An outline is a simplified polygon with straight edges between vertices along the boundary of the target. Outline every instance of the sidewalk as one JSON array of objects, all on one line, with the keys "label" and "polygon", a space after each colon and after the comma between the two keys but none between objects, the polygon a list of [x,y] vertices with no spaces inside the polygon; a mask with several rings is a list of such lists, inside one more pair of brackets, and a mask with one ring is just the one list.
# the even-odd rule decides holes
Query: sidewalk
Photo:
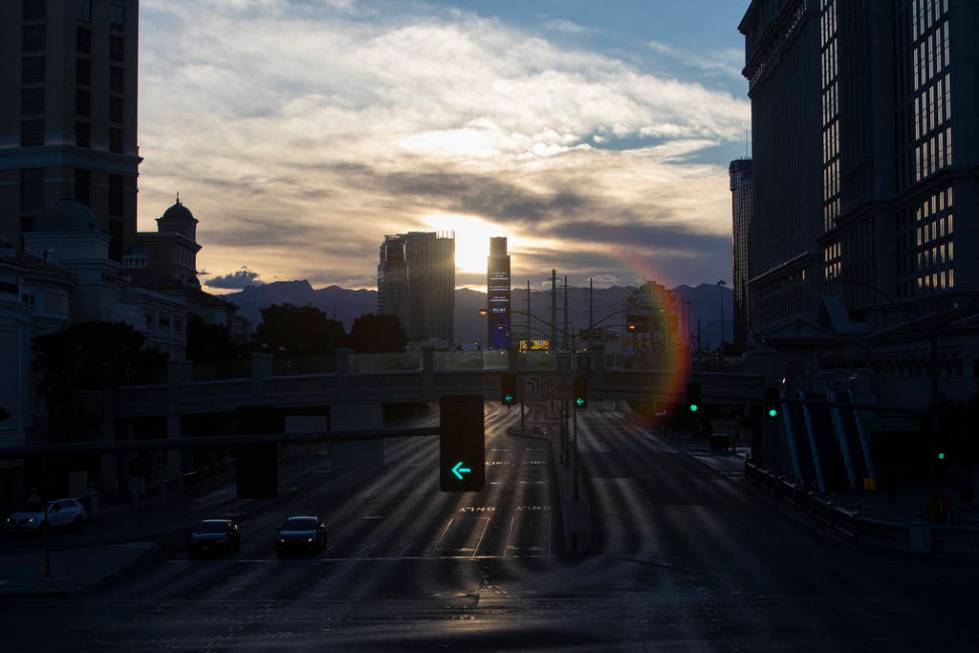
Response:
[{"label": "sidewalk", "polygon": [[35,595],[58,595],[71,593],[97,584],[107,579],[120,574],[153,556],[159,550],[155,543],[135,542],[125,544],[56,551],[50,551],[51,577],[43,577],[44,556],[42,551],[0,556],[0,596]]}]

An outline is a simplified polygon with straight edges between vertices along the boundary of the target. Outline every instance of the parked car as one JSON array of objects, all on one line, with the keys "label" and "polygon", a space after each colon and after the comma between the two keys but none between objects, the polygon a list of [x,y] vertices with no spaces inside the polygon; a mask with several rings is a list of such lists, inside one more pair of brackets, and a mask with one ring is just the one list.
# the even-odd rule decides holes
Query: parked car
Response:
[{"label": "parked car", "polygon": [[[51,529],[71,527],[80,528],[88,519],[88,514],[85,508],[77,499],[70,498],[47,501],[47,519]],[[45,519],[45,504],[42,500],[30,503],[22,510],[8,515],[4,522],[6,528],[17,531],[32,532],[39,532]]]},{"label": "parked car", "polygon": [[276,545],[278,553],[297,552],[322,551],[326,548],[327,541],[326,530],[326,525],[318,516],[310,515],[288,517],[278,529]]},{"label": "parked car", "polygon": [[238,525],[233,519],[207,519],[198,523],[188,536],[188,548],[190,553],[228,553],[240,551],[240,535]]}]

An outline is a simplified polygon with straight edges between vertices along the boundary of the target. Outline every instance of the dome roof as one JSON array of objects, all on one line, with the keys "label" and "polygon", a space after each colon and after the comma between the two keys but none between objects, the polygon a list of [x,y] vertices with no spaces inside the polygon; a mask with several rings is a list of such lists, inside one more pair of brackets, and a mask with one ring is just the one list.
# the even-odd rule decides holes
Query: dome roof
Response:
[{"label": "dome roof", "polygon": [[95,215],[89,208],[74,200],[62,199],[53,204],[49,209],[39,216],[35,225],[34,231],[41,232],[107,232],[107,225]]},{"label": "dome roof", "polygon": [[192,213],[188,208],[181,203],[178,196],[176,203],[166,210],[163,215],[159,220],[162,221],[197,222]]}]

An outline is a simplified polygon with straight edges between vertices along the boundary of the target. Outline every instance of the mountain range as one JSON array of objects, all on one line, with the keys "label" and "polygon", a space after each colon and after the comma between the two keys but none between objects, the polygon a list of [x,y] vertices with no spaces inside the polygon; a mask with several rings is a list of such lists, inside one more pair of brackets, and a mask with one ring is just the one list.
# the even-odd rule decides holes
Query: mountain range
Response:
[{"label": "mountain range", "polygon": [[[343,324],[349,330],[355,317],[377,311],[377,294],[376,290],[351,290],[334,285],[316,289],[306,280],[274,282],[245,288],[240,292],[223,295],[224,299],[239,306],[240,314],[256,325],[261,321],[260,309],[273,304],[286,303],[315,306]],[[721,305],[723,301],[725,341],[732,340],[733,292],[728,288],[707,283],[695,286],[681,285],[670,289],[688,309],[695,340],[699,323],[704,348],[716,347],[719,342],[721,330]],[[486,293],[460,287],[456,290],[454,324],[457,342],[485,341],[485,319],[479,315],[479,309],[486,306]],[[594,289],[592,310],[595,322],[606,326],[621,323],[622,315],[605,318],[621,310],[625,300],[634,289],[631,285]],[[589,288],[568,287],[568,322],[572,332],[589,325]],[[512,292],[513,324],[517,333],[524,333],[526,321],[521,313],[527,312],[527,288],[514,288]],[[530,313],[546,321],[550,321],[550,291],[532,290],[530,294]],[[559,287],[556,300],[557,327],[564,327],[564,290]],[[545,324],[536,319],[531,322],[545,332],[549,329]]]}]

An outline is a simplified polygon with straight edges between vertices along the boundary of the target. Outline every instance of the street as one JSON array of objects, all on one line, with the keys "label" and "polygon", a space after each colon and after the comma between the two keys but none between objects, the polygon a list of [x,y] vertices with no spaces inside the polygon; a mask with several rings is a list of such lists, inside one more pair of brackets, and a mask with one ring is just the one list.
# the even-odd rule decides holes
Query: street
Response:
[{"label": "street", "polygon": [[[714,650],[871,651],[976,650],[979,640],[979,568],[976,563],[875,550],[838,542],[767,502],[736,479],[720,474],[679,450],[628,413],[592,410],[579,414],[579,445],[584,466],[583,487],[592,505],[593,547],[585,556],[565,556],[552,450],[546,439],[507,435],[505,428],[519,422],[519,412],[491,406],[486,417],[487,486],[480,494],[445,494],[438,492],[436,437],[388,441],[384,469],[348,471],[312,468],[296,493],[241,517],[242,552],[224,559],[188,559],[181,539],[163,537],[160,559],[99,586],[71,596],[2,598],[4,650],[347,650],[351,649],[472,650]],[[277,558],[274,545],[275,528],[286,515],[316,512],[328,522],[328,549],[318,556]],[[133,541],[132,531],[116,534],[119,541]]]}]

